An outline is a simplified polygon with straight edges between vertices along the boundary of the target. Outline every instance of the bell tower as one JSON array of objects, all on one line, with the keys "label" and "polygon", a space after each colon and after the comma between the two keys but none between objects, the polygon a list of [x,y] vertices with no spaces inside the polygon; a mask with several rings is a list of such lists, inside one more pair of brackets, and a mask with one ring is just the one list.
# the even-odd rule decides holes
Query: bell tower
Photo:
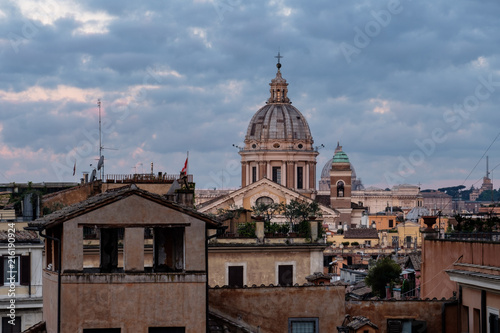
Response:
[{"label": "bell tower", "polygon": [[333,157],[330,173],[330,193],[331,207],[340,212],[338,223],[343,227],[346,225],[351,226],[351,218],[352,208],[351,204],[352,170],[348,156],[342,151],[342,147],[338,144]]}]

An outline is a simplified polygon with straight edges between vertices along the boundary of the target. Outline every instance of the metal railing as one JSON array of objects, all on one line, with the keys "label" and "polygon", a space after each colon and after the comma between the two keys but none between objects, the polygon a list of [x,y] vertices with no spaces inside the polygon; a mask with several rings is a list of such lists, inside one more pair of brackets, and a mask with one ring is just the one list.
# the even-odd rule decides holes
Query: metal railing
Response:
[{"label": "metal railing", "polygon": [[444,239],[467,240],[474,240],[489,241],[500,242],[500,232],[456,232],[454,233],[445,233],[444,235]]},{"label": "metal railing", "polygon": [[[179,175],[175,174],[107,174],[105,177],[107,183],[173,183],[175,179],[179,179]],[[187,175],[188,179],[186,180],[189,182],[193,182],[193,175]]]}]

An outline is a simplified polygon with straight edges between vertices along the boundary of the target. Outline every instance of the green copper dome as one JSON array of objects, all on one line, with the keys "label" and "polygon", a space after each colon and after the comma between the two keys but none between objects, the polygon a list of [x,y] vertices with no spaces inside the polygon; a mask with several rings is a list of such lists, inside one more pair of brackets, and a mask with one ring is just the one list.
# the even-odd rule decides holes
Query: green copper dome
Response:
[{"label": "green copper dome", "polygon": [[334,155],[332,163],[350,163],[349,159],[348,158],[347,154],[345,154],[342,150],[340,151],[339,151]]}]

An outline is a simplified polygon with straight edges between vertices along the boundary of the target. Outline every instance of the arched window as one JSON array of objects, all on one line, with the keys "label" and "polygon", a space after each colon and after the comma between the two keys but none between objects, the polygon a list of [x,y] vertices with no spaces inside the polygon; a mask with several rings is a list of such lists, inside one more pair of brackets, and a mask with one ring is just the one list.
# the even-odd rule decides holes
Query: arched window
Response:
[{"label": "arched window", "polygon": [[269,197],[265,196],[261,197],[259,197],[256,201],[256,205],[264,204],[265,205],[269,205],[274,203],[273,199]]},{"label": "arched window", "polygon": [[344,183],[343,181],[339,181],[337,184],[337,197],[344,197]]}]

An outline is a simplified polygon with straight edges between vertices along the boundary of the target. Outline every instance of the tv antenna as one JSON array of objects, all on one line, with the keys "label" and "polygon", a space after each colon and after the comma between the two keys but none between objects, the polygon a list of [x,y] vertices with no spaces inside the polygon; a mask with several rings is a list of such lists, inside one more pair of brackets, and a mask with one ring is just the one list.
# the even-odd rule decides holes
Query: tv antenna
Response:
[{"label": "tv antenna", "polygon": [[102,139],[101,120],[101,101],[102,100],[98,99],[97,103],[99,114],[99,157],[97,167],[98,172],[99,170],[99,178],[101,181],[104,177],[104,157],[102,153],[103,149],[112,150],[119,150],[115,148],[112,148],[104,147],[102,143]]}]

